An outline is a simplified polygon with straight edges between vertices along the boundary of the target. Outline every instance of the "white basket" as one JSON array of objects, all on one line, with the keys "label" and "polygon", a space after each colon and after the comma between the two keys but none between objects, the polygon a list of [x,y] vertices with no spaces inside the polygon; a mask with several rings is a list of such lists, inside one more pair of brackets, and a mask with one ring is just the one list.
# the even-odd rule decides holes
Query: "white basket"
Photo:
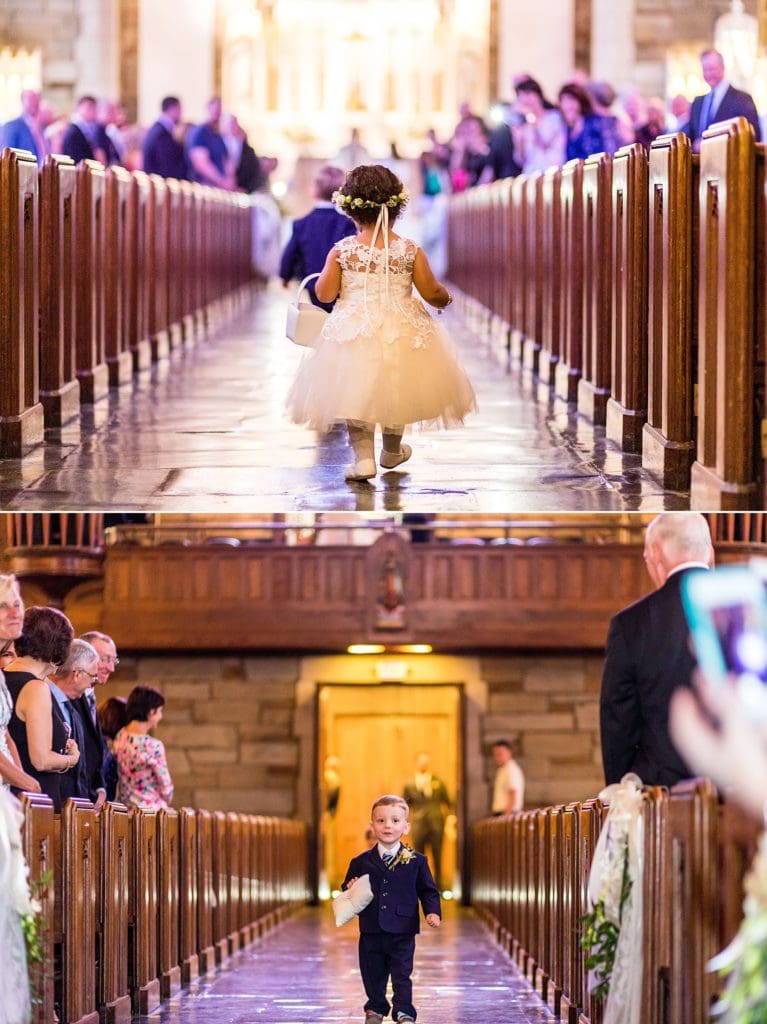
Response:
[{"label": "white basket", "polygon": [[302,301],[301,296],[308,282],[319,277],[319,272],[308,276],[302,281],[298,289],[294,302],[289,305],[287,310],[286,331],[287,338],[299,346],[310,347],[314,345],[328,316],[327,312],[308,301]]}]

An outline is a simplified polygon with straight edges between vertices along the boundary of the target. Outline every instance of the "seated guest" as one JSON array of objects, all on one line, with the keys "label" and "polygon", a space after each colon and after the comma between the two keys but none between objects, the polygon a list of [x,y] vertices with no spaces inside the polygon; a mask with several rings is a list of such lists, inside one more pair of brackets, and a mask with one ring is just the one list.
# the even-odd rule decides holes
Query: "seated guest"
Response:
[{"label": "seated guest", "polygon": [[23,630],[16,642],[17,658],[5,671],[5,679],[14,704],[9,726],[24,771],[37,780],[43,793],[51,798],[56,814],[61,811],[62,802],[77,792],[77,768],[80,758],[80,752],[58,703],[54,698],[46,679],[66,658],[74,633],[71,623],[63,613],[54,608],[32,607],[25,612]]},{"label": "seated guest", "polygon": [[118,770],[117,763],[113,750],[113,742],[119,731],[127,725],[126,708],[126,699],[121,697],[111,697],[99,705],[97,711],[99,727],[105,741],[106,751],[102,766],[102,770],[106,791],[106,797],[108,801],[115,801],[117,797],[118,777]]},{"label": "seated guest", "polygon": [[206,121],[191,130],[187,141],[187,150],[192,167],[195,180],[200,183],[228,190],[234,190],[234,170],[224,141],[219,131],[219,124],[222,108],[220,99],[216,97],[208,102]]},{"label": "seated guest", "polygon": [[708,93],[696,97],[692,103],[686,133],[692,141],[694,150],[699,151],[701,138],[706,129],[712,125],[732,118],[742,116],[750,122],[754,130],[756,141],[761,141],[761,130],[758,116],[753,99],[749,93],[736,89],[727,81],[724,60],[721,54],[715,49],[708,49],[701,54],[701,65],[703,77],[710,89]]},{"label": "seated guest", "polygon": [[52,673],[48,680],[53,695],[71,729],[71,734],[80,749],[81,755],[76,774],[78,797],[92,801],[98,810],[106,800],[106,790],[102,774],[105,745],[97,722],[92,718],[85,693],[98,679],[99,654],[91,644],[81,639],[74,639],[70,647],[65,662]]},{"label": "seated guest", "polygon": [[256,153],[248,141],[247,134],[234,114],[227,114],[222,121],[222,134],[235,174],[235,181],[237,188],[246,193],[250,194],[263,188],[268,178]]},{"label": "seated guest", "polygon": [[613,109],[616,97],[615,91],[609,83],[589,81],[585,88],[591,101],[594,115],[598,118],[603,141],[603,152],[613,156],[622,146],[634,143],[634,131],[629,119],[624,116],[619,117]]},{"label": "seated guest", "polygon": [[49,150],[44,136],[43,127],[40,121],[40,112],[41,100],[40,93],[31,89],[22,91],[21,98],[22,111],[20,116],[4,125],[0,134],[0,150],[5,146],[16,149],[25,150],[36,155],[38,166],[42,165]]},{"label": "seated guest", "polygon": [[189,180],[190,172],[184,147],[177,137],[182,118],[182,110],[180,100],[174,96],[167,96],[162,101],[160,115],[148,132],[143,145],[143,170],[149,174],[157,174],[164,178],[171,178],[179,180]]},{"label": "seated guest", "polygon": [[588,94],[581,86],[571,83],[562,87],[559,94],[560,108],[567,132],[566,151],[566,159],[584,159],[593,154],[603,151],[603,140],[599,120],[594,116]]},{"label": "seated guest", "polygon": [[[351,219],[338,211],[331,201],[334,192],[343,185],[345,176],[342,169],[327,165],[319,169],[313,183],[313,192],[316,202],[312,212],[294,222],[292,234],[282,255],[279,274],[285,286],[292,280],[302,280],[308,275],[322,271],[328,254],[334,245],[343,238],[354,234],[356,229]],[[322,303],[316,298],[313,281],[307,286],[313,303],[328,311],[333,308],[333,303]]]},{"label": "seated guest", "polygon": [[72,159],[75,163],[79,163],[83,160],[97,160],[106,165],[108,157],[101,140],[101,127],[98,122],[97,113],[97,102],[94,97],[85,95],[78,100],[76,111],[65,132],[62,147],[62,153]]},{"label": "seated guest", "polygon": [[129,694],[126,707],[127,724],[118,733],[113,744],[113,750],[118,766],[118,799],[127,806],[155,809],[168,807],[173,795],[173,785],[168,770],[163,742],[149,735],[162,718],[165,700],[162,694],[152,686],[138,685]]},{"label": "seated guest", "polygon": [[565,157],[566,141],[565,127],[558,108],[552,108],[547,104],[540,84],[534,78],[526,78],[516,84],[517,100],[517,110],[524,116],[524,122],[512,128],[515,145],[516,158],[522,165],[523,173],[527,174],[537,170],[543,171],[552,166],[562,166]]}]

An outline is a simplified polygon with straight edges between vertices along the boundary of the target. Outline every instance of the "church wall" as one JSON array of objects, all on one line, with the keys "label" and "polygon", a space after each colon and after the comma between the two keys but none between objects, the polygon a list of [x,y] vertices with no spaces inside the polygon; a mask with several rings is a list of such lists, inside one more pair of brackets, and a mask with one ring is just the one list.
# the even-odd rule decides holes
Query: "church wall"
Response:
[{"label": "church wall", "polygon": [[[300,726],[296,723],[297,687],[303,665],[300,658],[288,656],[125,656],[113,681],[97,694],[100,701],[111,695],[126,695],[138,681],[157,686],[167,697],[163,721],[156,734],[164,741],[176,790],[174,805],[292,816],[297,811],[301,748]],[[602,784],[598,716],[601,656],[570,654],[553,656],[519,655],[481,657],[481,674],[488,690],[487,706],[480,716],[479,740],[482,750],[466,751],[467,764],[482,760],[488,797],[494,769],[489,749],[493,740],[504,738],[519,741],[519,760],[527,776],[527,805],[543,805],[595,796]]]},{"label": "church wall", "polygon": [[14,50],[22,48],[42,50],[43,88],[46,96],[57,109],[69,111],[78,78],[76,55],[79,26],[79,0],[14,0],[14,4],[0,4],[0,47],[7,46]]}]

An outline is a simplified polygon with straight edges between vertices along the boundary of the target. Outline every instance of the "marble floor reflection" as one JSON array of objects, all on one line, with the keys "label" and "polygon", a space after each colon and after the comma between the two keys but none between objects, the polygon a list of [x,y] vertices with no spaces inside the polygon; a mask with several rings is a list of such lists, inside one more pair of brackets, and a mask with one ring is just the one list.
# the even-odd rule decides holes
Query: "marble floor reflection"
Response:
[{"label": "marble floor reflection", "polygon": [[0,508],[15,510],[142,510],[299,511],[304,510],[488,512],[631,510],[649,511],[686,508],[688,495],[666,492],[642,470],[639,456],[624,456],[603,434],[547,395],[541,401],[537,382],[519,368],[509,368],[497,348],[476,337],[456,312],[445,317],[478,394],[479,410],[462,429],[413,435],[414,458],[399,472],[385,472],[370,483],[346,484],[343,470],[350,460],[343,429],[321,436],[286,421],[283,400],[303,353],[283,337],[287,293],[274,287],[258,295],[246,313],[220,333],[146,371],[137,383],[112,392],[71,426],[47,433],[47,441],[22,460],[0,460]]},{"label": "marble floor reflection", "polygon": [[[336,930],[329,907],[304,910],[254,946],[236,955],[214,976],[203,979],[147,1017],[133,1018],[143,1024],[224,1024],[309,1024],[313,1022],[362,1023],[364,998],[357,965],[357,923]],[[555,1019],[471,912],[452,905],[446,909],[444,925],[437,933],[427,930],[417,939],[414,998],[420,1024],[544,1024]]]}]

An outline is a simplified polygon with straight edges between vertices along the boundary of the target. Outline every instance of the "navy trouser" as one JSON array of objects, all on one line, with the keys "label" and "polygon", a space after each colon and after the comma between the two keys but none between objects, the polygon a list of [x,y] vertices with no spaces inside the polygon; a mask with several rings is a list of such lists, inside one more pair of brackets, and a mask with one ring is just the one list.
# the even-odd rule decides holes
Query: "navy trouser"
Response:
[{"label": "navy trouser", "polygon": [[386,1016],[390,1009],[386,994],[388,980],[391,976],[393,991],[392,1018],[396,1021],[397,1013],[404,1013],[416,1019],[416,1012],[412,1002],[412,975],[415,944],[415,936],[411,934],[382,933],[361,933],[359,941],[359,960],[362,979],[367,998],[364,1008]]}]

